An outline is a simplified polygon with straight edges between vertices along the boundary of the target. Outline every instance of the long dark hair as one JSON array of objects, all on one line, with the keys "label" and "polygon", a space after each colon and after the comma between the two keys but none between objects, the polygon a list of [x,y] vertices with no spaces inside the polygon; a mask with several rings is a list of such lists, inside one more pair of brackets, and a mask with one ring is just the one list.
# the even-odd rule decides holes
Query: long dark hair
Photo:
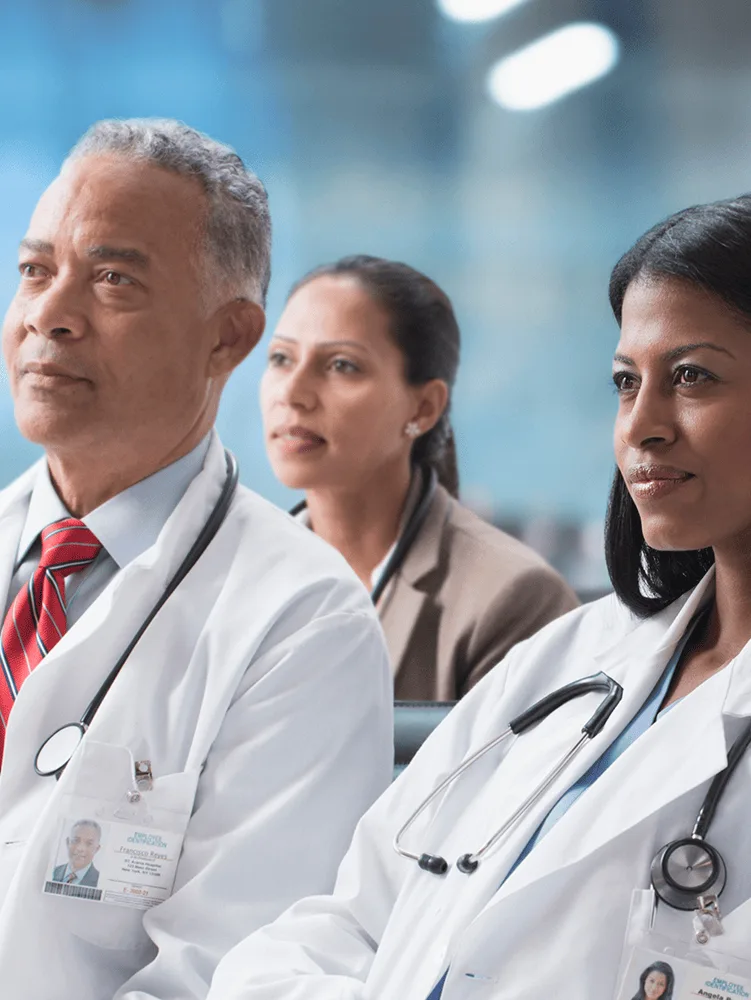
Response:
[{"label": "long dark hair", "polygon": [[[676,279],[705,290],[720,299],[744,321],[751,321],[751,194],[738,198],[690,207],[670,217],[649,230],[618,262],[612,271],[609,290],[610,303],[616,319],[621,325],[623,304],[627,288],[636,280]],[[637,509],[618,470],[616,470],[609,499],[605,535],[606,561],[613,586],[618,597],[640,617],[647,617],[663,609],[698,583],[715,561],[711,548],[678,552],[657,551],[646,544]]]},{"label": "long dark hair", "polygon": [[442,379],[449,387],[449,401],[443,414],[432,429],[418,438],[412,447],[412,462],[416,465],[430,465],[435,469],[440,483],[454,496],[458,496],[459,480],[454,436],[449,416],[451,397],[459,362],[460,332],[450,299],[436,283],[422,273],[403,263],[365,255],[355,255],[315,268],[293,286],[290,295],[317,278],[323,276],[347,276],[355,278],[372,298],[385,309],[390,319],[392,336],[405,358],[405,376],[408,383],[414,385],[423,384],[433,379]]},{"label": "long dark hair", "polygon": [[672,994],[675,980],[675,976],[672,967],[665,962],[660,961],[656,961],[644,970],[640,975],[639,990],[632,1000],[646,1000],[645,987],[646,980],[651,972],[658,972],[665,975],[667,984],[665,990],[660,999],[661,1000],[672,1000]]}]

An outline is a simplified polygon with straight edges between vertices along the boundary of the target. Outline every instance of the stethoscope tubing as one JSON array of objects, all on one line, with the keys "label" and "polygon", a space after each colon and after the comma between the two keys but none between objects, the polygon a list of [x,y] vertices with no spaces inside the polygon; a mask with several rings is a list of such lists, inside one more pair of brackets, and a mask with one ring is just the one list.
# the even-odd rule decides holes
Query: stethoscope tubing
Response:
[{"label": "stethoscope tubing", "polygon": [[137,644],[161,609],[203,554],[224,521],[236,489],[239,477],[239,466],[233,454],[225,449],[226,477],[219,497],[197,538],[160,597],[149,613],[112,669],[81,717],[80,722],[85,728],[89,726],[100,706]]},{"label": "stethoscope tubing", "polygon": [[[421,466],[419,472],[424,479],[419,499],[395,545],[393,550],[370,595],[373,604],[377,605],[390,582],[402,566],[413,544],[429,515],[438,486],[438,477],[435,469],[431,466]],[[306,509],[307,503],[303,500],[290,510],[289,514],[294,517]]]},{"label": "stethoscope tubing", "polygon": [[477,851],[463,854],[456,862],[457,868],[465,874],[470,874],[476,870],[480,861],[498,841],[539,799],[552,785],[584,745],[600,733],[622,698],[622,687],[602,671],[568,684],[550,693],[513,718],[502,732],[482,746],[445,777],[411,813],[394,838],[393,847],[397,854],[418,864],[421,869],[437,875],[444,875],[448,870],[448,862],[442,856],[425,853],[418,855],[404,849],[400,843],[408,830],[436,797],[458,779],[473,765],[510,736],[520,736],[568,702],[590,693],[602,693],[604,697],[593,715],[582,728],[580,737],[498,831]]},{"label": "stethoscope tubing", "polygon": [[34,759],[34,767],[37,774],[43,777],[60,777],[72,755],[53,768],[42,768],[39,763],[45,748],[57,736],[65,730],[79,730],[79,741],[83,738],[101,705],[140,640],[161,609],[203,554],[225,520],[236,491],[239,478],[239,466],[233,454],[225,449],[226,474],[220,495],[195,541],[158,600],[142,623],[84,711],[79,721],[61,726],[42,743]]}]

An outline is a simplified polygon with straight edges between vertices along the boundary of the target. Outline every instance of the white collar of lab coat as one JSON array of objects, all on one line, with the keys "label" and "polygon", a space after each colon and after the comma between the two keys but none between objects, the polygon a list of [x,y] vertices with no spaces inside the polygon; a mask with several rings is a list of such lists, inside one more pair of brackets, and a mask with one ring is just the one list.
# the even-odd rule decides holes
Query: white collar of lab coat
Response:
[{"label": "white collar of lab coat", "polygon": [[[202,471],[196,476],[167,521],[155,544],[125,566],[25,681],[14,707],[14,716],[7,735],[5,762],[0,778],[0,809],[17,788],[20,795],[28,780],[28,765],[42,739],[63,723],[79,717],[87,702],[82,692],[96,692],[105,675],[129,643],[140,624],[144,621],[201,531],[217,501],[226,478],[224,451],[217,434],[213,432]],[[18,542],[35,476],[32,468],[0,495],[0,586],[6,594]],[[91,728],[92,734],[97,726],[96,718]],[[66,781],[67,770],[60,782]]]},{"label": "white collar of lab coat", "polygon": [[[187,454],[129,487],[96,508],[82,519],[120,569],[155,543],[169,516],[202,466],[212,435],[208,434]],[[36,473],[25,521],[19,543],[16,561],[16,567],[48,524],[71,515],[54,488],[46,460],[35,465]]]},{"label": "white collar of lab coat", "polygon": [[[486,882],[484,892],[487,904],[478,921],[513,894],[563,868],[560,858],[566,858],[565,867],[580,863],[600,847],[649,818],[661,808],[705,782],[725,767],[728,758],[723,715],[751,715],[751,642],[730,664],[678,703],[617,759],[584,794],[577,809],[576,803],[498,889],[504,869],[519,853],[558,797],[597,760],[616,732],[621,730],[643,704],[695,612],[706,602],[714,587],[714,573],[712,569],[692,592],[660,613],[644,621],[594,657],[595,665],[623,684],[624,696],[604,733],[586,746],[558,784],[539,801],[499,851],[496,865],[488,857],[471,879]],[[562,719],[557,728],[549,727],[546,740],[535,740],[531,732],[523,749],[520,736],[518,756],[504,760],[503,768],[514,767],[509,780],[525,794],[572,742],[573,724]],[[607,807],[615,787],[629,809],[619,815]],[[673,739],[673,735],[692,733],[690,748]],[[498,816],[509,815],[508,801],[498,809]],[[572,719],[578,717],[572,703]]]},{"label": "white collar of lab coat", "polygon": [[[560,820],[517,869],[504,881],[505,874],[561,794],[587,771],[644,703],[694,614],[710,597],[715,582],[712,569],[695,589],[652,618],[614,629],[614,640],[581,664],[580,677],[602,670],[623,685],[623,697],[604,732],[587,744],[566,771],[470,876],[474,892],[457,894],[452,903],[453,937],[461,937],[472,923],[472,934],[497,933],[497,918],[485,917],[522,889],[591,856],[600,847],[648,819],[661,808],[705,782],[726,765],[727,753],[723,713],[751,714],[746,675],[751,669],[751,650],[748,646],[733,662],[686,697],[627,749]],[[514,743],[500,762],[477,763],[474,782],[470,772],[449,790],[423,842],[427,850],[437,849],[451,861],[460,853],[477,849],[572,745],[587,714],[597,703],[595,695],[588,695],[589,704],[570,702]],[[629,809],[619,814],[609,807],[614,787]],[[505,721],[496,719],[491,730],[478,735],[478,742],[491,738]],[[684,741],[672,737],[689,732],[693,736],[687,752]],[[452,869],[448,881],[467,878]],[[479,797],[484,805],[481,814],[472,805]]]}]

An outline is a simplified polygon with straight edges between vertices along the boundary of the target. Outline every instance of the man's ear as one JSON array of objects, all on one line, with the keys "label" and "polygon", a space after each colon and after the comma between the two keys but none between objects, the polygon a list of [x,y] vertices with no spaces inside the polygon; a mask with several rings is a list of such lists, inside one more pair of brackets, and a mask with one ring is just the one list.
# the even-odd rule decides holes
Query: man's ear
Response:
[{"label": "man's ear", "polygon": [[209,376],[227,376],[243,361],[259,342],[264,331],[266,319],[263,307],[257,303],[246,299],[235,299],[221,307],[214,316],[212,322],[214,329],[214,343],[209,360]]}]

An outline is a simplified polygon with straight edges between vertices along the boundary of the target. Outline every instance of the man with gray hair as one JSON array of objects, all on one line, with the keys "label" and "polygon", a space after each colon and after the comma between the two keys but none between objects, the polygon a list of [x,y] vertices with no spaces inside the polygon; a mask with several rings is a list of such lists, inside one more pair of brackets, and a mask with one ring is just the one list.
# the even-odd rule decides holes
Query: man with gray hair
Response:
[{"label": "man with gray hair", "polygon": [[[3,345],[19,430],[43,448],[44,458],[0,494],[0,569],[6,601],[0,641],[0,982],[3,996],[33,1000],[187,1000],[206,997],[215,964],[233,944],[304,895],[329,891],[356,821],[389,781],[392,749],[390,672],[383,639],[367,594],[335,551],[236,481],[236,465],[213,429],[223,385],[261,338],[269,274],[270,226],[265,189],[232,150],[175,121],[101,121],[83,137],[37,205],[19,252],[19,285],[4,322]],[[86,827],[97,855],[97,889],[70,889],[49,878],[74,815],[97,817]]]}]

